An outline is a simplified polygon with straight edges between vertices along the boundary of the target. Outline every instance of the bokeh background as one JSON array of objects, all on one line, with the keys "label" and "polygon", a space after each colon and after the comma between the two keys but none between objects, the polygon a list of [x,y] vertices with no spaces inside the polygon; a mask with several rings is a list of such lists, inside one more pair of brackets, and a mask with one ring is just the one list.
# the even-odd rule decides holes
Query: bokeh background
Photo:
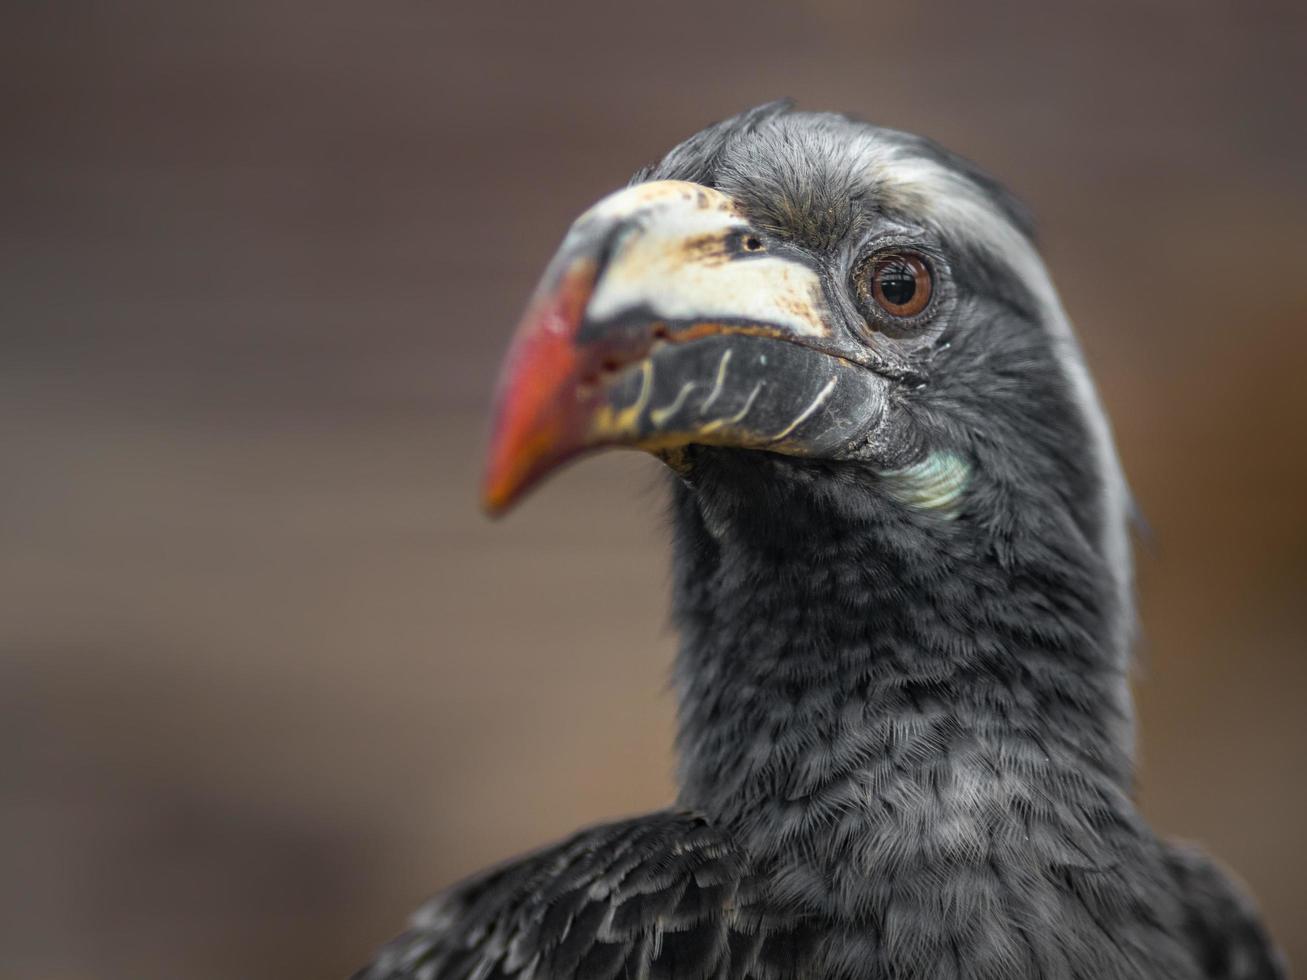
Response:
[{"label": "bokeh background", "polygon": [[1204,842],[1251,882],[1289,954],[1307,963],[1304,751],[1307,612],[1307,117],[1307,23],[1302,2],[1071,4],[845,2],[653,4],[126,0],[113,4],[6,2],[0,15],[0,501],[0,977],[249,980],[344,976],[428,893],[458,875],[592,821],[660,806],[671,798],[666,549],[655,464],[630,454],[594,459],[559,476],[498,527],[479,516],[473,495],[494,368],[524,299],[572,215],[703,124],[781,94],[934,136],[1016,187],[1039,215],[1045,252],[1088,349],[1152,534],[1140,547],[1142,804],[1160,829]]}]

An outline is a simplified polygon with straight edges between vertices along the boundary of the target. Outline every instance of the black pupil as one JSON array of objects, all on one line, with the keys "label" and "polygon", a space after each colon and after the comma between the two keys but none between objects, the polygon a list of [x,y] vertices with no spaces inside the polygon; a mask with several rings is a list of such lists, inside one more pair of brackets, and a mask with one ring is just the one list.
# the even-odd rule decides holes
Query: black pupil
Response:
[{"label": "black pupil", "polygon": [[917,288],[915,271],[903,260],[893,260],[881,266],[877,273],[877,281],[882,295],[887,303],[897,306],[907,305],[914,297]]}]

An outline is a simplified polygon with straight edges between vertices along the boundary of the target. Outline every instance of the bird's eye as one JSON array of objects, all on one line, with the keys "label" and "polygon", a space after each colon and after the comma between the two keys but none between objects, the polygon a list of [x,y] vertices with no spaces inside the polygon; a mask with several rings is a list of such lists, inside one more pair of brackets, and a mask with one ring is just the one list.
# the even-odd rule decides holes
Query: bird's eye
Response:
[{"label": "bird's eye", "polygon": [[875,254],[862,264],[857,282],[859,292],[865,302],[870,302],[882,313],[896,319],[910,319],[918,316],[929,306],[934,290],[931,268],[923,257],[913,252],[889,251]]}]

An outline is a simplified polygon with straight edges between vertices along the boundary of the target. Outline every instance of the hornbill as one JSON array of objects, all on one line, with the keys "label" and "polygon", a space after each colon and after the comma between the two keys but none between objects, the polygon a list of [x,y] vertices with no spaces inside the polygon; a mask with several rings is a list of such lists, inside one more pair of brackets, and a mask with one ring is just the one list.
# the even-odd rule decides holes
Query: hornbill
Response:
[{"label": "hornbill", "polygon": [[1284,969],[1247,896],[1200,853],[1155,837],[1132,802],[1132,709],[1127,679],[1132,626],[1129,497],[1104,413],[1020,205],[991,178],[931,141],[835,115],[801,112],[775,102],[702,130],[575,221],[530,304],[504,366],[484,486],[485,506],[498,513],[565,460],[602,446],[639,447],[671,468],[680,794],[673,809],[593,828],[459,884],[433,899],[358,978],[1095,978],[1273,978]]}]

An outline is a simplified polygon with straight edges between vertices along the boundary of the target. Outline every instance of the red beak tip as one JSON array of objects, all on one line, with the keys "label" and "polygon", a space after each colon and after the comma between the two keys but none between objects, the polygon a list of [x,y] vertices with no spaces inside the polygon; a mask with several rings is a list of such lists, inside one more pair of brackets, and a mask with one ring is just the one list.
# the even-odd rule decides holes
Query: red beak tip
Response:
[{"label": "red beak tip", "polygon": [[492,518],[502,517],[536,482],[583,446],[584,407],[578,402],[575,391],[579,369],[575,336],[594,285],[595,265],[593,258],[583,257],[572,262],[555,287],[535,297],[520,324],[500,379],[496,413],[480,495],[482,510]]},{"label": "red beak tip", "polygon": [[508,501],[482,493],[480,501],[481,510],[488,519],[498,520],[505,516],[512,504]]},{"label": "red beak tip", "polygon": [[521,487],[508,484],[504,479],[487,477],[483,481],[478,495],[481,509],[486,516],[492,519],[498,519],[504,516],[512,507],[520,495]]}]

